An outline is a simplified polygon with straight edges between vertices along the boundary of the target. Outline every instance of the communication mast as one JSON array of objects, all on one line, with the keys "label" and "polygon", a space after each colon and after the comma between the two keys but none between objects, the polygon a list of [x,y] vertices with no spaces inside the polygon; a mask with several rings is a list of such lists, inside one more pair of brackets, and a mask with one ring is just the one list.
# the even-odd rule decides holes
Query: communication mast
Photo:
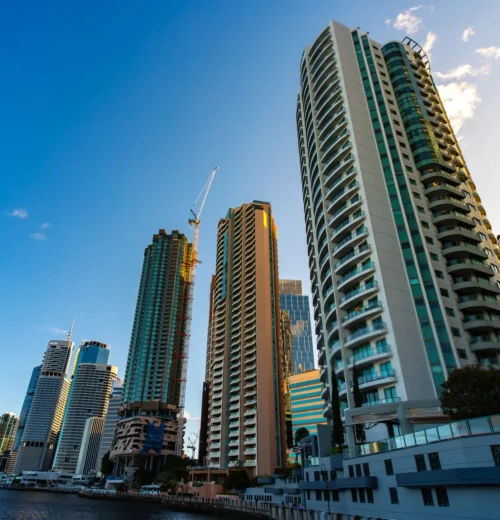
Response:
[{"label": "communication mast", "polygon": [[190,275],[188,278],[186,294],[187,303],[186,306],[186,316],[183,317],[184,321],[183,331],[181,332],[182,342],[179,357],[179,361],[182,367],[181,369],[180,392],[178,422],[178,432],[176,446],[176,453],[181,457],[183,449],[184,425],[185,421],[184,416],[185,397],[189,349],[190,332],[192,316],[192,305],[194,290],[194,284],[197,264],[201,263],[198,259],[198,246],[200,218],[209,192],[213,182],[216,173],[219,169],[218,165],[211,172],[208,179],[199,195],[193,204],[193,207],[201,198],[201,202],[197,213],[193,209],[189,209],[192,215],[188,222],[194,229],[193,241],[191,251],[191,260],[186,264]]}]

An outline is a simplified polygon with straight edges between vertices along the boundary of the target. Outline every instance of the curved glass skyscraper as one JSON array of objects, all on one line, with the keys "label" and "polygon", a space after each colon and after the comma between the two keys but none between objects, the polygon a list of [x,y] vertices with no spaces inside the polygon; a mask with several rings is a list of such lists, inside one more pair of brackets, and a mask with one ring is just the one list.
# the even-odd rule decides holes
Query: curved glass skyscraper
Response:
[{"label": "curved glass skyscraper", "polygon": [[[437,399],[441,384],[455,367],[472,362],[498,364],[500,347],[499,248],[431,75],[429,63],[423,50],[412,40],[381,45],[369,39],[367,34],[332,21],[303,55],[300,67],[300,88],[297,106],[298,139],[315,322],[326,416],[331,417],[331,398],[339,395],[348,422],[388,421],[405,432],[416,422],[424,423],[440,416]],[[356,377],[362,393],[362,403],[355,402],[351,389]],[[338,383],[335,389],[331,383],[334,372]]]}]

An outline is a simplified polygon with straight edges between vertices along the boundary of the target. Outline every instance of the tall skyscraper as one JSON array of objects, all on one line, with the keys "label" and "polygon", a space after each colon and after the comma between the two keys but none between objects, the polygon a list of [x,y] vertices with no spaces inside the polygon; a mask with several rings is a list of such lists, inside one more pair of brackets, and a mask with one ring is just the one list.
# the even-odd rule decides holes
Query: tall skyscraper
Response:
[{"label": "tall skyscraper", "polygon": [[280,308],[288,312],[290,317],[292,330],[292,344],[294,367],[294,373],[311,370],[315,367],[314,360],[312,334],[310,315],[309,297],[302,294],[302,282],[298,280],[293,280],[279,279],[280,303]]},{"label": "tall skyscraper", "polygon": [[44,357],[29,410],[14,468],[15,473],[29,470],[46,471],[50,468],[63,419],[68,396],[70,383],[66,378],[69,362],[74,344],[67,335],[69,339],[50,341]]},{"label": "tall skyscraper", "polygon": [[[307,239],[321,374],[327,404],[326,415],[331,416],[329,400],[338,394],[343,408],[350,407],[345,420],[357,422],[386,421],[398,424],[403,434],[411,430],[414,422],[424,422],[440,413],[435,407],[441,386],[451,370],[467,362],[499,363],[500,319],[498,245],[430,72],[430,66],[424,50],[411,39],[379,45],[366,34],[331,21],[312,46],[305,49],[300,66],[300,87],[297,106],[297,122]],[[363,408],[356,408],[351,388],[355,371],[363,394]],[[336,374],[339,388],[331,388],[332,369]]]},{"label": "tall skyscraper", "polygon": [[95,471],[98,461],[99,447],[102,438],[104,423],[104,417],[91,417],[86,420],[75,472],[80,475],[88,475]]},{"label": "tall skyscraper", "polygon": [[84,341],[79,349],[72,381],[66,410],[53,466],[55,471],[76,472],[87,419],[94,417],[103,418],[106,414],[113,383],[117,376],[117,368],[107,364],[109,356],[109,349],[106,344],[95,341]]},{"label": "tall skyscraper", "polygon": [[294,373],[294,364],[292,346],[292,328],[289,311],[284,310],[280,310],[280,327],[281,333],[283,388],[284,404],[286,431],[286,442],[287,448],[293,448],[293,443],[292,420],[290,393],[290,378]]},{"label": "tall skyscraper", "polygon": [[210,390],[208,420],[208,462],[210,466],[224,469],[235,465],[242,460],[250,475],[269,473],[285,464],[285,424],[278,282],[277,232],[269,203],[255,201],[237,208],[231,208],[218,226],[215,284],[213,292],[208,358],[210,363]]},{"label": "tall skyscraper", "polygon": [[315,369],[290,376],[290,392],[293,438],[295,438],[295,434],[298,429],[304,427],[308,430],[309,434],[317,434],[317,424],[326,424],[326,420],[323,415],[324,407],[324,402],[321,394],[323,386],[320,380],[320,373],[319,369]]},{"label": "tall skyscraper", "polygon": [[39,376],[41,370],[41,366],[38,366],[33,369],[19,418],[19,422],[11,452],[5,469],[6,473],[12,473],[14,470],[15,463],[21,443],[22,438],[29,414]]},{"label": "tall skyscraper", "polygon": [[102,458],[105,454],[111,450],[116,426],[120,419],[119,410],[121,406],[123,398],[123,379],[117,379],[113,381],[112,390],[103,426],[102,435],[99,446],[99,450],[96,462],[95,470],[100,471]]},{"label": "tall skyscraper", "polygon": [[175,230],[169,234],[162,228],[153,238],[153,242],[145,249],[143,266],[125,377],[122,410],[123,418],[117,425],[111,457],[118,460],[117,468],[122,469],[126,466],[146,465],[152,471],[161,471],[164,456],[182,451],[182,435],[184,424],[179,424],[180,402],[183,383],[183,366],[186,361],[187,324],[189,317],[192,251],[192,246],[184,235]]}]

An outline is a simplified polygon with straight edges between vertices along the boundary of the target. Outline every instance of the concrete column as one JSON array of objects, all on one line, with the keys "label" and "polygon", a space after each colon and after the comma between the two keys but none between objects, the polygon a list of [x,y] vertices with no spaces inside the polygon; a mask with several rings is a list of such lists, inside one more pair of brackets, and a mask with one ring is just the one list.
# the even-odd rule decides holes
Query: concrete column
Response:
[{"label": "concrete column", "polygon": [[407,408],[403,404],[399,404],[397,411],[397,416],[402,435],[404,435],[415,432],[412,423],[406,418],[406,414]]}]

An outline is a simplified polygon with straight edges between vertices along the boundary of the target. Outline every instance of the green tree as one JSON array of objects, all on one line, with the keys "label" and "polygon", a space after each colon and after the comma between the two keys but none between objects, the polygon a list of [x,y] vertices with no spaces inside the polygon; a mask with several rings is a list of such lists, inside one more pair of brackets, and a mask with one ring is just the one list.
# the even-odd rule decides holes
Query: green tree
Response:
[{"label": "green tree", "polygon": [[148,485],[152,483],[153,481],[154,474],[149,470],[145,468],[138,468],[135,473],[135,480],[136,484],[140,487],[144,485]]},{"label": "green tree", "polygon": [[444,414],[455,420],[458,420],[500,414],[500,370],[490,367],[486,369],[478,365],[470,365],[454,370],[449,376],[448,380],[442,384],[441,404]]},{"label": "green tree", "polygon": [[248,475],[244,469],[244,464],[242,460],[238,460],[237,464],[233,467],[234,469],[230,470],[224,482],[223,486],[226,491],[247,489],[245,488],[249,487],[250,481]]},{"label": "green tree", "polygon": [[309,436],[309,432],[307,428],[303,427],[296,429],[294,440],[296,445],[300,444],[300,441],[306,437]]},{"label": "green tree", "polygon": [[[362,406],[363,402],[363,396],[359,386],[358,376],[355,370],[353,370],[353,384],[352,391],[354,403],[355,407],[358,408]],[[355,432],[357,441],[362,443],[366,441],[366,437],[365,428],[363,424],[357,424],[355,427]]]},{"label": "green tree", "polygon": [[332,409],[332,421],[333,425],[332,434],[332,445],[335,446],[339,446],[339,447],[344,445],[344,433],[343,429],[341,413],[340,400],[338,392],[338,382],[335,371],[334,367],[332,367],[331,374],[331,379],[332,395],[331,399]]},{"label": "green tree", "polygon": [[113,474],[114,462],[110,460],[110,453],[109,451],[104,454],[104,455],[101,462],[101,473],[104,475],[109,475]]}]

